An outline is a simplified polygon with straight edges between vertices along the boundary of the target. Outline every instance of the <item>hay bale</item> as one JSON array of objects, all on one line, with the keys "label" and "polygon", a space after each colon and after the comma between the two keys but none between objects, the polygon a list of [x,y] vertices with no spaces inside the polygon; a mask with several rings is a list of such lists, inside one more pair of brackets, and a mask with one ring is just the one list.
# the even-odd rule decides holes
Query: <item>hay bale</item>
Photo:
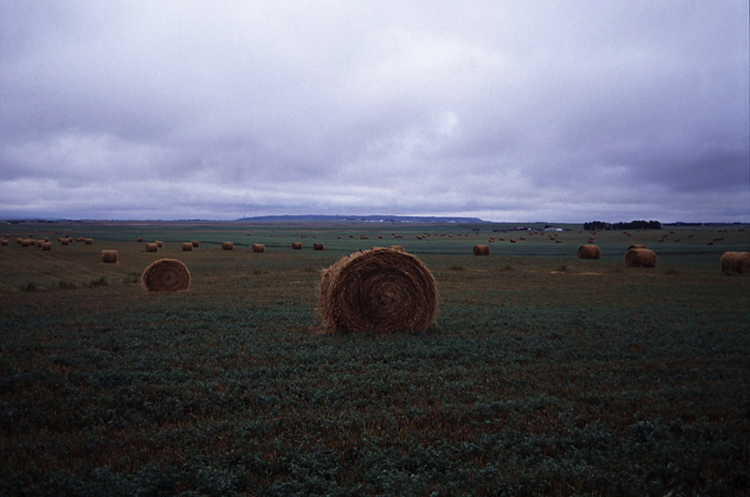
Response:
[{"label": "hay bale", "polygon": [[264,253],[265,251],[265,245],[263,244],[256,243],[251,246],[251,251],[257,253]]},{"label": "hay bale", "polygon": [[175,291],[188,290],[191,282],[191,275],[184,263],[176,259],[160,259],[149,265],[143,272],[141,276],[141,281],[144,288],[148,291]]},{"label": "hay bale", "polygon": [[425,331],[436,316],[439,301],[435,280],[429,270],[416,256],[395,250],[380,248],[354,253],[341,259],[323,271],[320,289],[319,311],[327,331],[333,333],[339,331],[387,333],[401,331]]},{"label": "hay bale", "polygon": [[8,246],[9,244],[9,240],[7,239],[1,239],[0,241],[0,245],[4,246]]},{"label": "hay bale", "polygon": [[114,263],[118,262],[118,255],[119,255],[117,250],[102,250],[102,262],[105,263]]},{"label": "hay bale", "polygon": [[588,245],[580,245],[577,252],[577,257],[580,259],[599,259],[601,256],[601,249],[596,245],[590,244]]},{"label": "hay bale", "polygon": [[143,242],[143,238],[142,237],[138,237],[137,240],[138,243],[142,243]]},{"label": "hay bale", "polygon": [[192,251],[193,247],[193,246],[192,242],[183,242],[181,246],[182,246],[182,251]]},{"label": "hay bale", "polygon": [[222,242],[221,246],[222,250],[233,250],[233,242],[225,241],[226,242]]},{"label": "hay bale", "polygon": [[52,249],[52,243],[50,242],[43,242],[41,246],[42,250],[45,251],[51,251]]},{"label": "hay bale", "polygon": [[295,250],[301,250],[302,248],[302,243],[300,242],[293,242],[291,246],[292,249]]},{"label": "hay bale", "polygon": [[321,243],[314,243],[313,246],[313,250],[318,251],[323,251],[324,249],[324,245]]},{"label": "hay bale", "polygon": [[199,241],[193,241],[191,242],[194,248],[195,248],[199,247]]},{"label": "hay bale", "polygon": [[164,242],[162,241],[155,241],[154,243],[156,244],[158,248],[163,248]]},{"label": "hay bale", "polygon": [[480,244],[473,246],[473,255],[478,256],[489,256],[490,254],[490,249],[489,245]]},{"label": "hay bale", "polygon": [[146,252],[158,252],[159,246],[155,243],[147,243],[146,242],[145,247]]},{"label": "hay bale", "polygon": [[655,252],[646,248],[635,248],[627,251],[625,258],[625,264],[629,267],[655,267],[657,258]]},{"label": "hay bale", "polygon": [[645,244],[632,244],[628,246],[628,250],[635,249],[643,249],[647,248]]},{"label": "hay bale", "polygon": [[720,263],[721,272],[728,273],[750,274],[750,252],[741,252],[727,251],[721,256]]}]

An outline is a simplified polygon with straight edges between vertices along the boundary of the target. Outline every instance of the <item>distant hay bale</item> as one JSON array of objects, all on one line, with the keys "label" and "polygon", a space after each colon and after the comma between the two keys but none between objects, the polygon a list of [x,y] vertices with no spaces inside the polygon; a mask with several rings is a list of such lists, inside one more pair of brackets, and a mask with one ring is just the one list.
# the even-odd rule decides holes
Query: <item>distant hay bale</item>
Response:
[{"label": "distant hay bale", "polygon": [[324,245],[321,243],[314,243],[313,246],[313,250],[318,251],[323,251],[324,249]]},{"label": "distant hay bale", "polygon": [[28,239],[21,239],[20,243],[21,247],[28,247],[31,245],[31,241]]},{"label": "distant hay bale", "polygon": [[728,273],[750,274],[750,252],[741,252],[727,251],[721,256],[720,263],[721,272]]},{"label": "distant hay bale", "polygon": [[193,247],[195,248],[199,247],[199,241],[193,241],[191,242]]},{"label": "distant hay bale", "polygon": [[596,245],[590,244],[588,245],[580,245],[577,252],[577,257],[580,259],[599,259],[601,256],[601,249]]},{"label": "distant hay bale", "polygon": [[402,252],[406,252],[403,246],[401,245],[390,245],[388,248],[388,249],[397,251]]},{"label": "distant hay bale", "polygon": [[158,248],[163,248],[164,242],[162,241],[155,241],[154,243],[156,244]]},{"label": "distant hay bale", "polygon": [[340,331],[386,333],[402,331],[425,331],[435,318],[439,302],[435,281],[429,269],[415,256],[395,250],[379,248],[352,254],[339,260],[322,272],[319,303],[319,311],[327,331],[333,333]]},{"label": "distant hay bale", "polygon": [[50,242],[43,242],[41,246],[42,250],[45,251],[51,251],[52,249],[52,243]]},{"label": "distant hay bale", "polygon": [[478,244],[473,247],[473,255],[478,256],[486,256],[490,255],[490,249],[489,245],[482,244]]},{"label": "distant hay bale", "polygon": [[138,237],[137,240],[138,243],[142,243],[143,242],[143,238],[142,237]]},{"label": "distant hay bale", "polygon": [[192,242],[183,242],[181,246],[182,246],[182,251],[192,251],[193,247],[193,246]]},{"label": "distant hay bale", "polygon": [[141,281],[144,288],[148,291],[175,291],[188,290],[190,286],[191,278],[190,272],[183,262],[176,259],[160,259],[149,265],[143,272],[141,276]]},{"label": "distant hay bale", "polygon": [[264,244],[263,244],[256,243],[251,246],[251,251],[255,253],[264,253],[266,248]]},{"label": "distant hay bale", "polygon": [[91,238],[84,238],[83,242],[84,242],[85,245],[91,245],[93,241],[93,239]]},{"label": "distant hay bale", "polygon": [[629,244],[628,250],[635,249],[643,249],[647,248],[645,244],[631,244],[630,246]]},{"label": "distant hay bale", "polygon": [[657,256],[655,252],[646,248],[635,248],[627,251],[625,258],[625,264],[629,267],[655,267],[656,265]]},{"label": "distant hay bale", "polygon": [[102,255],[102,262],[105,263],[114,263],[118,262],[118,255],[119,255],[117,250],[102,250],[101,257]]},{"label": "distant hay bale", "polygon": [[9,244],[9,240],[7,239],[1,239],[0,241],[0,245],[4,246],[8,246]]},{"label": "distant hay bale", "polygon": [[146,252],[158,252],[159,247],[157,243],[147,243],[146,242],[145,247]]},{"label": "distant hay bale", "polygon": [[222,242],[221,246],[222,250],[233,250],[233,242],[225,241],[226,242]]},{"label": "distant hay bale", "polygon": [[293,242],[291,246],[292,249],[295,250],[301,250],[302,248],[302,243],[300,242]]}]

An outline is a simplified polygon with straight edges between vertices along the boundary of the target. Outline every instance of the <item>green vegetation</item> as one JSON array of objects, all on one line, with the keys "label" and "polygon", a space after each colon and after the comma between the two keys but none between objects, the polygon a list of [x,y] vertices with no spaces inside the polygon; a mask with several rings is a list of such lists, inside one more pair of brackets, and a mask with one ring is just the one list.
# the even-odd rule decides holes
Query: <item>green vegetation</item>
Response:
[{"label": "green vegetation", "polygon": [[[498,235],[496,226],[364,225],[347,226],[117,225],[84,224],[7,227],[12,236],[92,236],[93,244],[55,245],[52,252],[11,244],[0,251],[0,495],[248,495],[271,496],[308,495],[741,495],[750,486],[750,337],[749,276],[726,276],[719,271],[719,257],[724,250],[747,250],[748,234],[731,226],[713,246],[717,228],[596,234],[601,260],[577,260],[576,249],[592,235],[575,229],[557,234],[558,244],[542,231],[516,243],[494,242],[491,257],[472,257],[472,246]],[[442,299],[437,322],[426,332],[382,336],[320,334],[316,306],[320,270],[354,250],[397,243],[418,256],[434,273]],[[190,269],[193,281],[188,292],[147,293],[136,277],[151,261],[164,257],[180,258]],[[623,254],[629,244],[643,242],[660,254],[655,269],[624,268]],[[147,253],[137,237],[166,241],[160,253]],[[101,264],[101,249],[118,249],[119,263]],[[180,242],[199,239],[200,247],[181,253]],[[267,253],[251,253],[251,243],[265,243]],[[235,251],[221,251],[223,240],[234,241]],[[290,250],[291,241],[303,241],[303,251]],[[313,237],[327,249],[312,251]]]}]

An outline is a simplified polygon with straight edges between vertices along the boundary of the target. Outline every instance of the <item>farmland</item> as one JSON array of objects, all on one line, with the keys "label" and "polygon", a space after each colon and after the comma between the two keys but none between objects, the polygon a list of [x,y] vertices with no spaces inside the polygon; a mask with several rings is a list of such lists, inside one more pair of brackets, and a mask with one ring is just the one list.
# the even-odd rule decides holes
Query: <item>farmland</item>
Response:
[{"label": "farmland", "polygon": [[[594,234],[602,259],[580,260],[575,251],[593,235],[573,225],[567,231],[513,231],[510,225],[319,224],[255,225],[232,223],[89,223],[4,225],[10,243],[0,249],[0,495],[619,495],[741,495],[750,488],[750,276],[720,273],[719,258],[725,250],[749,250],[750,236],[738,226],[673,228],[636,232],[609,231]],[[354,250],[400,244],[432,270],[441,298],[437,317],[426,333],[324,335],[316,312],[320,271]],[[143,269],[159,258],[179,258],[191,270],[190,290],[182,292],[146,292],[138,280]],[[656,268],[626,268],[622,258],[630,243],[644,243],[659,254]],[[50,238],[53,250],[19,246],[17,237]],[[148,253],[138,239],[165,242],[159,253]],[[101,250],[118,250],[118,263],[102,263]],[[472,256],[474,244],[490,244],[491,256]],[[58,239],[91,237],[92,243],[62,245]],[[197,248],[183,253],[181,242],[199,241]],[[265,244],[266,253],[251,252],[253,243]],[[234,250],[221,250],[223,241],[233,241]],[[291,242],[302,242],[303,250],[291,250]],[[326,250],[312,251],[312,243],[322,243]]]}]

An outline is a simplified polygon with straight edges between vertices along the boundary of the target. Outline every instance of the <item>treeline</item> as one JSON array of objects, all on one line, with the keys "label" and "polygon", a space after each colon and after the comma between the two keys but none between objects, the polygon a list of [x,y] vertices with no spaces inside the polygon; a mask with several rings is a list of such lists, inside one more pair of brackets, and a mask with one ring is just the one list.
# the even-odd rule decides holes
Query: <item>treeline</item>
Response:
[{"label": "treeline", "polygon": [[607,222],[595,221],[584,223],[584,230],[588,230],[592,231],[597,230],[635,230],[644,229],[661,230],[661,222],[653,220],[649,221],[641,220],[635,220],[630,222],[606,223]]}]

